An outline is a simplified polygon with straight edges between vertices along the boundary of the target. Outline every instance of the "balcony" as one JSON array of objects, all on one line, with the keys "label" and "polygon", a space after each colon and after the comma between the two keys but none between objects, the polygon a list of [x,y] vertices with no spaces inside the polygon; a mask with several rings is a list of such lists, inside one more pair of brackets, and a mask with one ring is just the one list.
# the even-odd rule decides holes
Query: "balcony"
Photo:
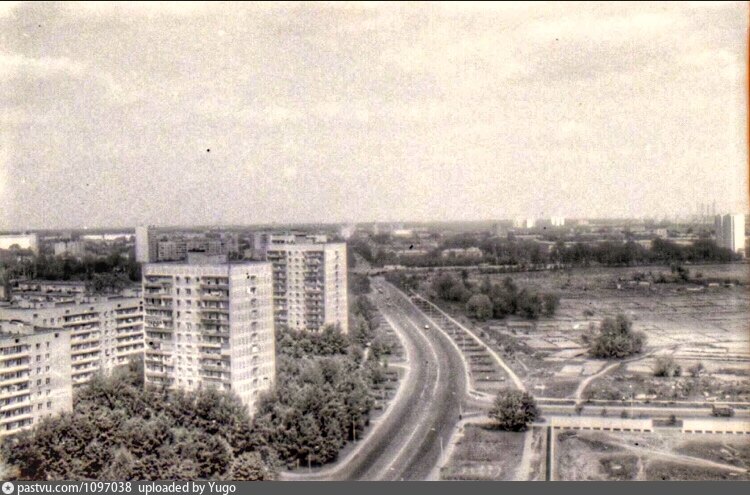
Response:
[{"label": "balcony", "polygon": [[228,315],[229,313],[229,308],[227,307],[200,307],[199,310],[200,308],[202,314],[223,314]]},{"label": "balcony", "polygon": [[146,280],[143,284],[144,292],[146,288],[147,289],[156,289],[171,288],[172,286],[171,279],[161,280],[155,279],[157,280]]},{"label": "balcony", "polygon": [[213,283],[205,282],[201,282],[200,287],[205,290],[217,289],[228,290],[229,288],[229,283],[227,282],[219,282]]},{"label": "balcony", "polygon": [[20,414],[15,415],[6,417],[4,416],[0,418],[0,425],[4,425],[15,422],[28,420],[33,418],[33,413],[29,410],[28,412],[24,412]]},{"label": "balcony", "polygon": [[216,330],[205,330],[201,333],[206,337],[221,338],[229,338],[230,334],[229,330],[224,331]]},{"label": "balcony", "polygon": [[25,387],[9,387],[9,389],[2,392],[0,392],[0,400],[8,399],[14,397],[31,394],[29,386]]},{"label": "balcony", "polygon": [[94,315],[90,316],[76,318],[72,318],[63,322],[63,327],[70,327],[83,325],[90,324],[94,324],[99,323],[99,319],[98,315]]},{"label": "balcony", "polygon": [[4,367],[0,368],[0,373],[4,374],[9,373],[13,373],[30,369],[30,364],[28,361],[23,363],[17,363]]}]

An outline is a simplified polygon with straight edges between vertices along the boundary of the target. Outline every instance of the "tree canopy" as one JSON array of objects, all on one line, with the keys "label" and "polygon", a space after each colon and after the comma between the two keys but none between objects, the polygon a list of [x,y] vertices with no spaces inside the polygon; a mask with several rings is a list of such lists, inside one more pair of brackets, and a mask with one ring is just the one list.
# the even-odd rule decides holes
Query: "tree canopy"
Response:
[{"label": "tree canopy", "polygon": [[641,352],[646,340],[645,335],[641,332],[633,331],[631,320],[622,314],[618,314],[616,318],[607,317],[602,321],[598,332],[589,343],[589,352],[592,357],[603,358],[612,358],[621,359]]},{"label": "tree canopy", "polygon": [[524,391],[506,389],[499,392],[489,413],[489,417],[496,421],[496,426],[500,429],[508,431],[525,431],[528,425],[538,417],[538,411],[535,400],[531,395]]}]

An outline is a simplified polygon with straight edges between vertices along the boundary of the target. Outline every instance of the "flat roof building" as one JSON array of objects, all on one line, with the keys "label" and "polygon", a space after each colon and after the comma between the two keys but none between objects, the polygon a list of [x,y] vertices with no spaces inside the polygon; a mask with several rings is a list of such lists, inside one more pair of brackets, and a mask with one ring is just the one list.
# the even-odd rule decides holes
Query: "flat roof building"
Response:
[{"label": "flat roof building", "polygon": [[303,239],[297,238],[294,242],[271,244],[265,248],[266,259],[273,264],[274,296],[274,313],[277,327],[284,327],[299,330],[318,331],[327,325],[339,326],[343,334],[348,332],[347,256],[346,243],[335,243],[317,242],[313,239]]},{"label": "flat roof building", "polygon": [[142,356],[144,347],[143,312],[143,303],[139,297],[99,297],[83,299],[73,302],[21,302],[8,306],[0,307],[0,320],[15,320],[45,328],[54,328],[69,331],[70,336],[68,352],[71,360],[71,379],[74,387],[87,383],[98,372],[107,374],[118,367],[127,365],[132,358]]},{"label": "flat roof building", "polygon": [[729,249],[734,252],[740,254],[745,255],[745,214],[727,214],[723,216],[717,215],[715,218],[716,241],[719,246]]},{"label": "flat roof building", "polygon": [[157,261],[158,249],[156,236],[151,227],[139,226],[135,230],[135,258],[137,262],[143,263]]},{"label": "flat roof building", "polygon": [[145,380],[147,384],[177,389],[192,390],[208,387],[234,392],[247,407],[251,415],[255,413],[259,394],[272,388],[275,381],[275,340],[272,295],[272,266],[265,262],[218,263],[209,254],[204,258],[191,258],[192,263],[156,263],[143,265],[143,290],[146,340],[145,361]]},{"label": "flat roof building", "polygon": [[17,321],[1,320],[0,325],[0,438],[31,427],[42,419],[60,412],[71,410],[73,394],[71,376],[70,331],[59,329],[43,329],[30,324]]}]

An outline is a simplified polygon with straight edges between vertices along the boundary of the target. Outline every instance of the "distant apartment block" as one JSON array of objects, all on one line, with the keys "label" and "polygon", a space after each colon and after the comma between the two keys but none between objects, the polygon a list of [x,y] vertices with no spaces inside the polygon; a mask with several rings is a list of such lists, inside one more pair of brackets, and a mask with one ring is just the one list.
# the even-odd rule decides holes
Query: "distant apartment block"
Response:
[{"label": "distant apartment block", "polygon": [[81,241],[62,241],[54,243],[53,247],[55,256],[61,256],[74,257],[79,258],[84,256],[85,252],[85,243]]},{"label": "distant apartment block", "polygon": [[31,427],[45,417],[72,409],[72,398],[73,394],[71,377],[70,332],[62,329],[42,329],[29,324],[16,321],[0,320],[0,438]]},{"label": "distant apartment block", "polygon": [[280,237],[272,236],[264,249],[266,259],[273,264],[274,296],[274,314],[277,327],[284,327],[300,330],[319,331],[326,325],[338,325],[343,333],[348,333],[347,257],[346,243],[327,243],[323,238],[307,237]]},{"label": "distant apartment block", "polygon": [[514,228],[523,229],[532,229],[536,227],[536,218],[518,218],[514,220]]},{"label": "distant apartment block", "polygon": [[260,262],[229,263],[217,261],[214,256],[205,255],[186,263],[157,263],[143,265],[143,290],[146,340],[145,363],[145,381],[149,385],[188,390],[210,387],[235,393],[253,415],[259,394],[272,388],[275,380],[275,344],[272,297],[272,269],[270,263]]},{"label": "distant apartment block", "polygon": [[8,250],[14,247],[20,249],[26,249],[31,251],[35,254],[39,254],[39,242],[37,234],[11,234],[7,235],[0,235],[0,249]]},{"label": "distant apartment block", "polygon": [[714,222],[716,234],[716,239],[717,245],[731,250],[736,253],[746,255],[745,246],[745,214],[726,214],[725,216],[717,215]]},{"label": "distant apartment block", "polygon": [[479,248],[475,247],[470,247],[468,248],[456,248],[444,249],[441,253],[441,257],[446,258],[454,258],[477,259],[481,259],[484,255],[483,251]]},{"label": "distant apartment block", "polygon": [[69,352],[71,363],[70,375],[74,387],[85,384],[97,373],[109,373],[117,367],[127,365],[131,359],[142,355],[144,347],[143,308],[142,300],[137,297],[99,297],[73,302],[22,302],[0,307],[0,320],[14,320],[45,328],[53,328],[69,332]]},{"label": "distant apartment block", "polygon": [[144,263],[157,261],[157,240],[151,227],[139,226],[135,230],[135,258],[137,262]]},{"label": "distant apartment block", "polygon": [[563,217],[558,216],[554,216],[550,218],[550,223],[552,227],[561,227],[565,226],[565,218]]}]

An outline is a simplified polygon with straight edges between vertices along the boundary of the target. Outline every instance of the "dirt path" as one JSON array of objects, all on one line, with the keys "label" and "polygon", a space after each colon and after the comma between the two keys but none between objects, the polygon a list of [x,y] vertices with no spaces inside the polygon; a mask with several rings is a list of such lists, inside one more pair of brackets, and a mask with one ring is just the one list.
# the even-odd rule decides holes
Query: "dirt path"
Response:
[{"label": "dirt path", "polygon": [[[651,351],[645,354],[632,358],[615,362],[603,368],[603,369],[580,382],[575,392],[574,397],[578,403],[582,400],[582,396],[585,390],[592,381],[623,365],[643,360],[652,356],[658,351],[662,351],[665,349],[662,348]],[[674,351],[680,346],[676,345],[670,348]]]},{"label": "dirt path", "polygon": [[533,446],[533,429],[529,428],[525,433],[523,452],[521,461],[517,468],[514,481],[526,481],[530,479],[531,475],[531,459],[534,451]]},{"label": "dirt path", "polygon": [[742,473],[748,473],[747,469],[733,465],[717,462],[702,458],[679,454],[641,447],[634,446],[627,443],[614,442],[610,444],[615,445],[637,454],[642,454],[646,453],[651,456],[683,463],[716,468]]}]

